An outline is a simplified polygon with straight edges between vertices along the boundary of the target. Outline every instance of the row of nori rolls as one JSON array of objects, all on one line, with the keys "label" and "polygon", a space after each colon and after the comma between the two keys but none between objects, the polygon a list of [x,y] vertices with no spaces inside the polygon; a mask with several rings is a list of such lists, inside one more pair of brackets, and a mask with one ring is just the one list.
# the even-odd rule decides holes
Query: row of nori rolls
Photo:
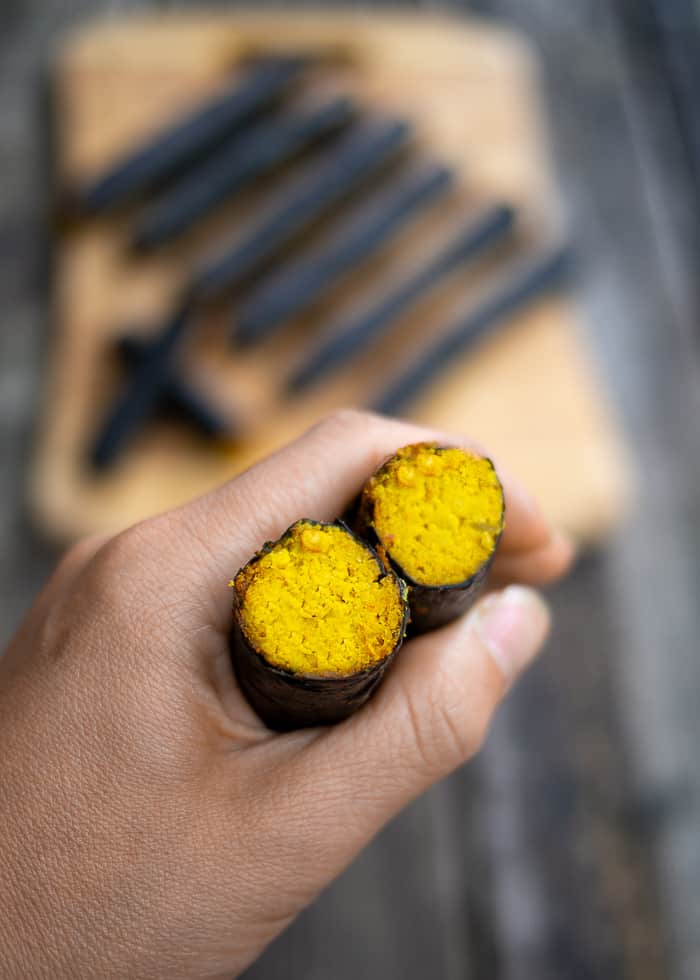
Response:
[{"label": "row of nori rolls", "polygon": [[450,622],[468,609],[483,586],[504,527],[504,495],[493,462],[461,448],[422,443],[401,448],[370,478],[342,521],[326,523],[303,519],[296,522],[276,541],[267,543],[232,579],[234,619],[230,643],[232,660],[240,688],[267,726],[281,730],[335,723],[347,717],[369,700],[407,635],[422,633]]},{"label": "row of nori rolls", "polygon": [[[73,219],[117,212],[126,204],[137,207],[131,245],[136,253],[150,253],[171,243],[256,182],[287,174],[289,184],[248,228],[195,262],[162,324],[154,325],[145,346],[128,337],[119,345],[127,369],[123,384],[94,434],[87,456],[94,471],[107,470],[151,417],[164,411],[185,419],[205,438],[232,440],[238,435],[236,422],[183,378],[185,337],[197,329],[208,306],[232,302],[231,341],[240,347],[263,344],[379,251],[408,224],[452,191],[458,179],[450,166],[423,160],[410,120],[369,115],[355,96],[313,91],[318,69],[327,59],[325,53],[284,52],[253,57],[218,93],[165,126],[94,179],[65,193],[63,202]],[[407,271],[379,300],[337,326],[331,324],[284,386],[286,396],[298,395],[362,353],[395,326],[411,306],[456,271],[513,234],[518,219],[513,208],[497,202],[473,215],[419,267]],[[543,272],[537,268],[511,289],[509,273],[495,295],[452,328],[375,401],[382,414],[396,414],[458,353],[525,302],[558,283],[550,261]]]}]

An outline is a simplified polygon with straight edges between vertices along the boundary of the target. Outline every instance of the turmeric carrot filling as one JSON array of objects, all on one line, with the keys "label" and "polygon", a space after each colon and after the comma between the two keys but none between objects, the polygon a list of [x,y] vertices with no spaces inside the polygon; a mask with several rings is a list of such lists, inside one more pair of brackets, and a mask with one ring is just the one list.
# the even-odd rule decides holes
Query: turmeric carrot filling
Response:
[{"label": "turmeric carrot filling", "polygon": [[322,676],[348,676],[372,667],[390,655],[402,637],[405,604],[401,584],[394,575],[385,573],[372,550],[343,527],[319,524],[301,520],[261,557],[243,568],[233,582],[239,599],[241,623],[246,637],[259,654],[273,666],[301,675]]},{"label": "turmeric carrot filling", "polygon": [[502,487],[490,460],[460,449],[418,444],[401,449],[374,477],[370,493],[373,503],[373,523],[376,535],[391,557],[415,583],[428,586],[456,584],[468,581],[492,555],[504,526],[504,507]]}]

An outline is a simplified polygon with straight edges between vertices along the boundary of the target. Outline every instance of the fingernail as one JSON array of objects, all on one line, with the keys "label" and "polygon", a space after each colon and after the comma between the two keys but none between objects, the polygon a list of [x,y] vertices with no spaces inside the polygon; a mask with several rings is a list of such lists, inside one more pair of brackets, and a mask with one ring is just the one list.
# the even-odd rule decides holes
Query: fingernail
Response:
[{"label": "fingernail", "polygon": [[525,587],[513,585],[501,592],[491,595],[477,606],[476,627],[481,639],[502,671],[509,686],[537,655],[549,631],[550,619],[548,608],[537,592]]}]

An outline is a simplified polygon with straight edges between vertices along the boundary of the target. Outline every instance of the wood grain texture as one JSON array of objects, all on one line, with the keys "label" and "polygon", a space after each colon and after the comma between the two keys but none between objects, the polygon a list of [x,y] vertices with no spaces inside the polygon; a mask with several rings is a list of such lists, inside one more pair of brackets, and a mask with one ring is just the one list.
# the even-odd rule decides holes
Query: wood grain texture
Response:
[{"label": "wood grain texture", "polygon": [[[581,326],[604,374],[644,478],[637,509],[623,529],[551,594],[557,624],[548,654],[505,706],[480,760],[435,789],[394,822],[353,866],[249,971],[249,978],[453,980],[547,980],[556,978],[694,980],[700,975],[699,771],[696,756],[700,741],[699,694],[700,491],[698,414],[700,391],[696,230],[693,182],[684,153],[685,138],[668,96],[662,67],[648,58],[654,39],[634,21],[637,4],[596,0],[479,0],[477,7],[525,30],[542,52],[561,189],[585,268],[578,297],[587,314]],[[52,556],[31,534],[23,517],[28,448],[41,387],[47,330],[42,254],[42,130],[36,109],[39,78],[55,36],[103,6],[112,12],[145,7],[141,2],[6,0],[0,13],[0,298],[4,315],[0,329],[0,486],[4,506],[0,512],[0,613],[6,637],[46,575]]]}]

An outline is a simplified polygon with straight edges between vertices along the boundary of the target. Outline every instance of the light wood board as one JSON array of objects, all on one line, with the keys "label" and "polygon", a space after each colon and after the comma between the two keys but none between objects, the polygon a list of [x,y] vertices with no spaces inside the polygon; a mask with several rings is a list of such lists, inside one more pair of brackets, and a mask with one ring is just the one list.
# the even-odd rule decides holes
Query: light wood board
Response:
[{"label": "light wood board", "polygon": [[[410,229],[259,353],[232,358],[223,341],[225,320],[213,318],[203,331],[188,368],[239,423],[243,437],[229,447],[208,446],[166,422],[149,425],[110,474],[96,477],[84,466],[86,447],[121,381],[109,349],[127,323],[146,332],[163,317],[197,254],[251,225],[278,192],[265,186],[213,217],[198,233],[160,257],[136,264],[123,249],[130,218],[95,222],[58,239],[54,298],[55,326],[44,418],[32,474],[32,498],[37,522],[53,536],[66,540],[97,531],[112,531],[206,491],[312,424],[320,414],[340,405],[362,405],[445,325],[469,308],[486,285],[498,281],[514,250],[507,248],[456,277],[404,318],[399,330],[337,379],[295,403],[279,398],[279,381],[299,358],[311,332],[341,320],[345,311],[360,308],[429,255],[455,216],[454,198]],[[266,13],[121,19],[96,24],[65,40],[56,57],[57,169],[61,181],[88,178],[160,125],[217,88],[240,57],[254,49],[337,50],[343,62],[315,85],[353,93],[381,114],[397,112],[414,120],[422,155],[453,163],[462,175],[456,201],[465,215],[499,199],[515,204],[521,215],[517,249],[544,248],[563,233],[552,181],[535,64],[528,49],[514,35],[470,19],[360,13]],[[553,520],[585,541],[594,541],[614,525],[628,504],[630,485],[626,451],[581,340],[571,299],[559,296],[541,300],[472,351],[455,361],[440,382],[416,402],[411,418],[472,436],[525,482]]]}]

